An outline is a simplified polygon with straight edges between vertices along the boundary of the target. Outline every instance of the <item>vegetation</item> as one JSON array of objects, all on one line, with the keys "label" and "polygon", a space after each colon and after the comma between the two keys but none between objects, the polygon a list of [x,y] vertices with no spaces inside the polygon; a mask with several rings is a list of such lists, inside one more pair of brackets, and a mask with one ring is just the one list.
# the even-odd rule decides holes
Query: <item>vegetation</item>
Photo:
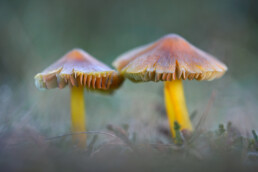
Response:
[{"label": "vegetation", "polygon": [[[1,133],[0,150],[0,166],[1,170],[38,171],[132,171],[180,171],[184,170],[199,171],[224,171],[228,170],[247,171],[254,171],[258,169],[258,138],[256,133],[253,129],[251,137],[243,137],[235,126],[230,123],[225,126],[221,123],[216,131],[205,131],[197,130],[192,133],[185,131],[180,132],[180,126],[175,123],[175,127],[177,135],[174,140],[170,140],[172,137],[165,132],[160,130],[160,134],[166,136],[170,143],[162,143],[161,141],[154,143],[150,143],[142,142],[137,136],[137,132],[132,138],[128,131],[128,125],[124,125],[120,127],[108,125],[106,132],[88,132],[89,138],[89,143],[86,149],[82,150],[74,146],[72,142],[71,135],[67,135],[50,138],[47,138],[29,128],[12,130]],[[105,136],[109,138],[101,144],[97,143],[97,139]],[[86,133],[77,133],[81,135]]]}]

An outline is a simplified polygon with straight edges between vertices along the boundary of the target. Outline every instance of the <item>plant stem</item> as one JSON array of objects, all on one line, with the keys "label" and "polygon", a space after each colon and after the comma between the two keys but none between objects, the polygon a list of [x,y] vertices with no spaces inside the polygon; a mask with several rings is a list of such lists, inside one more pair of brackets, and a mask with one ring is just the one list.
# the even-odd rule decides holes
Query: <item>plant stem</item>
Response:
[{"label": "plant stem", "polygon": [[183,130],[187,130],[192,131],[192,126],[189,117],[186,104],[185,102],[184,95],[183,84],[181,80],[174,80],[176,81],[166,82],[165,81],[164,92],[166,109],[169,122],[170,128],[173,138],[175,138],[175,134],[174,123],[176,121],[180,124],[181,128],[179,129]]},{"label": "plant stem", "polygon": [[[81,86],[77,87],[72,87],[71,90],[71,128],[73,133],[81,132],[85,132],[86,131],[85,122],[85,115],[84,98],[84,94],[83,96],[84,88]],[[73,138],[74,142],[80,147],[82,148],[86,147],[86,134],[81,134],[83,135],[74,135]]]}]

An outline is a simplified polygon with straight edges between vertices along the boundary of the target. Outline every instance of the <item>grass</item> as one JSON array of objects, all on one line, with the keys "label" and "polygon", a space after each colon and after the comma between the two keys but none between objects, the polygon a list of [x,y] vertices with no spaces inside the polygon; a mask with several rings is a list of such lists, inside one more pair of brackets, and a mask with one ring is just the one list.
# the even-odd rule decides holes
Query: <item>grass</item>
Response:
[{"label": "grass", "polygon": [[[258,171],[258,137],[255,130],[249,131],[249,135],[243,135],[239,128],[240,126],[230,122],[223,124],[218,124],[217,130],[209,130],[204,126],[205,122],[213,103],[215,94],[213,93],[206,107],[202,110],[203,114],[199,117],[196,110],[191,116],[191,120],[196,124],[194,132],[180,131],[180,125],[175,124],[176,136],[174,140],[171,138],[164,111],[160,108],[157,114],[166,123],[157,123],[151,126],[153,130],[147,130],[148,125],[141,124],[141,128],[137,130],[134,127],[127,124],[119,125],[107,125],[105,131],[91,131],[87,132],[88,140],[86,149],[80,149],[75,146],[72,141],[72,134],[66,133],[60,136],[48,137],[52,134],[52,130],[47,132],[40,130],[39,126],[33,127],[34,121],[29,122],[16,119],[17,112],[9,113],[8,108],[3,108],[2,119],[0,134],[0,171],[210,171]],[[146,130],[154,133],[147,133],[152,138],[145,137]],[[33,115],[34,111],[30,111],[29,120]],[[56,121],[52,120],[50,124],[57,125]],[[12,106],[11,102],[6,102],[6,106]],[[14,117],[16,122],[20,126],[15,125],[13,121]],[[21,117],[25,115],[21,111]],[[248,125],[244,121],[242,125]],[[200,119],[198,122],[196,115]],[[78,134],[86,134],[84,133],[75,133]]]},{"label": "grass", "polygon": [[[165,136],[170,141],[166,143],[159,142],[153,143],[142,142],[140,138],[134,136],[129,138],[128,125],[118,126],[108,125],[106,132],[90,132],[86,134],[89,136],[87,149],[81,150],[74,146],[69,135],[60,136],[52,138],[47,138],[41,135],[31,128],[13,129],[1,133],[0,137],[0,165],[1,171],[174,171],[224,171],[228,170],[243,171],[254,171],[258,169],[258,137],[255,131],[248,137],[243,137],[235,126],[229,122],[226,126],[219,124],[218,129],[214,131],[210,131],[196,130],[193,134],[186,131],[180,131],[180,126],[176,124],[177,133],[176,137],[173,141],[168,131],[164,132],[167,129],[160,130],[160,134]],[[104,135],[110,139],[100,144],[96,142]]]}]

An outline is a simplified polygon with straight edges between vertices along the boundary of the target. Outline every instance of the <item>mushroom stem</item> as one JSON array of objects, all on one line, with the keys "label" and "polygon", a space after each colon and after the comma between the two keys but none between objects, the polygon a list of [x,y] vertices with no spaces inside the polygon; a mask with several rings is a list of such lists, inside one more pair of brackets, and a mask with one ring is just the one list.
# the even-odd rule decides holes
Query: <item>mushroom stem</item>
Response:
[{"label": "mushroom stem", "polygon": [[[78,132],[85,132],[85,113],[84,100],[84,96],[83,94],[84,90],[83,86],[80,86],[78,87],[75,86],[71,88],[71,124],[72,128],[71,128],[73,133]],[[86,145],[86,136],[85,134],[81,134],[79,135],[74,135],[73,138],[74,141],[79,147],[84,148]]]},{"label": "mushroom stem", "polygon": [[166,109],[170,127],[171,133],[172,133],[172,137],[175,138],[175,133],[174,124],[176,120],[180,125],[180,130],[187,130],[192,131],[192,127],[191,122],[189,118],[187,108],[184,97],[184,93],[182,80],[174,80],[176,81],[166,82],[165,83],[164,93],[165,95],[165,101]]}]

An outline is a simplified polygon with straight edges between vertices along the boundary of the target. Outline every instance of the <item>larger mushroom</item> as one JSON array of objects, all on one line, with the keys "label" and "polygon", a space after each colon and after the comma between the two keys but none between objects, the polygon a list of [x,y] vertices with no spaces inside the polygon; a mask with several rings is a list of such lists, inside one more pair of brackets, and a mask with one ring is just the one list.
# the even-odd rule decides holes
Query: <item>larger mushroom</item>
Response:
[{"label": "larger mushroom", "polygon": [[164,93],[166,109],[171,131],[174,138],[175,136],[174,124],[176,120],[180,125],[182,130],[186,129],[190,131],[193,130],[191,122],[189,118],[187,108],[184,97],[183,85],[182,81],[187,79],[192,80],[194,79],[199,80],[212,80],[221,77],[228,68],[221,62],[211,55],[197,48],[180,36],[176,34],[169,34],[152,43],[134,49],[123,54],[116,59],[113,64],[122,75],[135,82],[143,82],[152,81],[156,82],[161,81],[165,81]]},{"label": "larger mushroom", "polygon": [[[72,132],[83,132],[86,130],[85,123],[85,118],[84,95],[83,97],[84,87],[85,87],[91,90],[97,90],[105,92],[111,92],[122,84],[123,78],[114,70],[94,58],[86,52],[80,49],[74,49],[66,54],[60,59],[47,68],[42,72],[37,74],[35,77],[35,83],[36,87],[42,90],[47,89],[55,88],[57,87],[61,89],[68,85],[70,86],[71,94],[71,120]],[[86,135],[82,134],[73,137],[80,147],[84,147],[86,144]]]}]

